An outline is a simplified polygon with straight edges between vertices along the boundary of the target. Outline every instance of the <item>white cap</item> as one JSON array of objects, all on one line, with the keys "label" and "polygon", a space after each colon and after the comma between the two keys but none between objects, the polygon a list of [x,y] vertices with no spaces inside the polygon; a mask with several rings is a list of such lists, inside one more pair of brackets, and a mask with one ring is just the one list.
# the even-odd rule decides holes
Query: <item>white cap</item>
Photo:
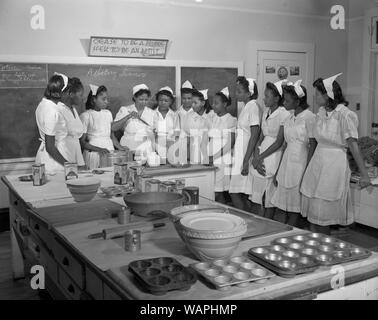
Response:
[{"label": "white cap", "polygon": [[228,87],[225,88],[220,91],[220,92],[224,94],[229,100],[230,96],[230,95]]},{"label": "white cap", "polygon": [[278,91],[281,97],[283,96],[283,89],[282,87],[283,85],[288,83],[288,81],[286,78],[285,80],[281,80],[275,83],[274,84]]},{"label": "white cap", "polygon": [[328,96],[332,99],[334,99],[333,84],[336,79],[341,75],[343,74],[341,73],[338,74],[329,78],[323,80],[323,83],[326,90]]},{"label": "white cap", "polygon": [[89,84],[92,94],[92,95],[96,96],[97,94],[98,89],[99,87],[95,85],[91,84]]},{"label": "white cap", "polygon": [[203,95],[205,100],[208,100],[208,89],[204,89],[206,90],[200,90],[199,92]]},{"label": "white cap", "polygon": [[299,80],[294,83],[290,82],[287,83],[288,86],[293,86],[295,91],[299,98],[301,98],[305,96],[305,93],[302,87],[301,88],[301,84],[303,80]]},{"label": "white cap", "polygon": [[251,94],[252,96],[254,93],[254,86],[256,82],[256,80],[252,78],[247,78],[246,80],[248,81],[249,85],[249,91]]},{"label": "white cap", "polygon": [[187,80],[183,83],[182,88],[183,89],[193,89],[193,86],[190,81]]},{"label": "white cap", "polygon": [[139,84],[139,85],[134,86],[132,90],[133,91],[133,95],[134,95],[141,90],[148,90],[150,89],[146,86],[148,85],[143,84]]},{"label": "white cap", "polygon": [[167,91],[171,93],[173,97],[174,94],[173,91],[169,86],[164,86],[166,87],[160,88],[158,92],[165,91]]},{"label": "white cap", "polygon": [[54,72],[54,75],[58,75],[62,77],[63,78],[64,86],[62,89],[62,91],[64,91],[68,84],[68,77],[65,75],[60,73]]}]

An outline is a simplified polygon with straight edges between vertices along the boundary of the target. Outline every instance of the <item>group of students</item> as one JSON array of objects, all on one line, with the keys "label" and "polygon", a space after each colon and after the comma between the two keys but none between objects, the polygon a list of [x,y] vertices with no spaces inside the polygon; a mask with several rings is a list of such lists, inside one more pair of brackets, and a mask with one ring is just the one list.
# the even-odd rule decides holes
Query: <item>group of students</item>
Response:
[{"label": "group of students", "polygon": [[[114,150],[130,150],[146,154],[156,151],[161,157],[166,157],[167,148],[156,143],[156,136],[164,136],[166,141],[173,143],[180,137],[188,136],[199,140],[189,139],[189,149],[204,140],[213,142],[208,155],[217,168],[215,189],[217,201],[225,203],[228,193],[234,206],[247,211],[254,211],[256,207],[263,207],[265,217],[296,225],[300,216],[307,218],[313,230],[328,233],[330,225],[350,225],[354,220],[349,187],[350,172],[346,152],[349,147],[359,167],[361,174],[360,187],[368,187],[370,181],[356,141],[358,137],[358,119],[356,114],[348,109],[341,88],[336,79],[339,75],[326,79],[320,78],[313,83],[316,93],[316,103],[321,106],[317,115],[308,110],[307,91],[300,81],[293,83],[283,80],[276,83],[267,83],[264,92],[264,112],[258,104],[258,89],[255,79],[237,77],[236,99],[244,104],[236,119],[227,111],[231,103],[230,93],[227,87],[216,93],[210,107],[207,90],[198,90],[187,80],[181,87],[181,106],[176,112],[174,106],[175,99],[173,90],[169,87],[163,87],[155,94],[157,106],[151,107],[151,90],[144,83],[133,87],[133,105],[122,106],[114,118],[108,108],[108,92],[105,86],[91,85],[86,104],[86,111],[79,116],[74,106],[80,106],[83,100],[84,86],[78,78],[69,78],[65,75],[56,73],[50,79],[43,98],[36,110],[36,119],[42,141],[36,157],[36,163],[45,163],[47,173],[62,170],[64,162],[73,162],[91,169],[99,167],[101,156]],[[115,135],[115,131],[124,131],[120,142]]]}]

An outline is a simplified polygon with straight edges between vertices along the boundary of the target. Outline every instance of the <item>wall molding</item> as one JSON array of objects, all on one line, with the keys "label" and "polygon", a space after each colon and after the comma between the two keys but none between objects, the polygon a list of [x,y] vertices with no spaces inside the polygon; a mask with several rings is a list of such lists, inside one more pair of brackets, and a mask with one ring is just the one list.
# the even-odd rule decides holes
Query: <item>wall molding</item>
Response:
[{"label": "wall molding", "polygon": [[[302,13],[288,12],[269,10],[264,10],[244,8],[236,6],[209,5],[204,3],[184,3],[177,1],[152,0],[151,0],[123,0],[126,2],[136,3],[140,4],[141,3],[149,5],[168,6],[185,7],[189,8],[204,9],[227,11],[231,11],[243,13],[256,14],[275,15],[282,16],[302,18],[308,18],[322,20],[330,20],[331,16],[331,12],[327,15],[308,14]],[[363,19],[365,17],[355,17],[351,18],[346,18],[346,22],[350,22]]]}]

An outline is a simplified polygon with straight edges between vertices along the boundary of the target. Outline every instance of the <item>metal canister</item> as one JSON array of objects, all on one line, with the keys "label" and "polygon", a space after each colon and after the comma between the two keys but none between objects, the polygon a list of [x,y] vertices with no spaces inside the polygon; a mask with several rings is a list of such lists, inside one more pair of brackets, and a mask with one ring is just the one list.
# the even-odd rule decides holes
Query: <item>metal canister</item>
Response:
[{"label": "metal canister", "polygon": [[199,203],[199,188],[197,187],[185,187],[183,190],[184,201],[184,205],[198,205]]},{"label": "metal canister", "polygon": [[124,163],[120,164],[114,164],[114,184],[123,185],[127,184],[128,182],[128,167],[127,163]]},{"label": "metal canister", "polygon": [[131,209],[127,207],[122,207],[119,213],[118,214],[118,224],[126,224],[130,222],[131,216]]},{"label": "metal canister", "polygon": [[185,179],[181,178],[182,179],[176,179],[176,189],[178,193],[182,194],[182,192],[185,186]]},{"label": "metal canister", "polygon": [[152,179],[152,176],[150,175],[141,175],[136,177],[137,181],[136,179],[137,188],[139,192],[146,192],[146,181]]},{"label": "metal canister", "polygon": [[45,164],[35,164],[33,165],[32,166],[33,185],[34,186],[40,186],[45,184],[46,182],[45,168]]},{"label": "metal canister", "polygon": [[137,230],[130,230],[125,233],[124,238],[125,242],[125,246],[124,247],[126,251],[131,252],[135,252],[140,250],[141,248],[141,231]]},{"label": "metal canister", "polygon": [[160,184],[161,184],[160,180],[154,179],[150,179],[152,180],[147,180],[146,183],[145,191],[148,192],[159,192],[160,188]]},{"label": "metal canister", "polygon": [[69,162],[65,162],[64,165],[65,176],[65,180],[77,179],[78,177],[78,164],[76,163]]},{"label": "metal canister", "polygon": [[165,181],[160,184],[159,192],[177,192],[176,185],[176,183],[172,181]]}]

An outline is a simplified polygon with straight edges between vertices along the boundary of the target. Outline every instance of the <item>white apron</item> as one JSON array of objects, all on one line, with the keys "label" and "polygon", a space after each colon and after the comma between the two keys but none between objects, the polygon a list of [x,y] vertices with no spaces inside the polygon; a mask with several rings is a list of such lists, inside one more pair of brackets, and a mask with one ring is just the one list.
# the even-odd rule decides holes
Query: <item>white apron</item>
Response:
[{"label": "white apron", "polygon": [[236,134],[236,138],[234,148],[232,161],[231,178],[229,192],[232,193],[242,193],[250,195],[252,192],[251,184],[252,184],[250,175],[251,173],[251,158],[249,162],[249,175],[243,177],[241,174],[244,159],[251,136],[251,126],[260,126],[261,122],[261,116],[260,109],[255,100],[250,100],[243,108],[238,116]]},{"label": "white apron", "polygon": [[[96,147],[107,149],[109,151],[114,151],[113,142],[111,138],[111,124],[113,120],[112,113],[108,110],[102,110],[98,111],[92,110],[88,110],[80,115],[85,131],[87,135],[88,143]],[[108,162],[106,157],[101,155],[97,152],[88,150],[84,150],[83,156],[86,164],[88,168],[92,170],[97,168],[106,166]]]},{"label": "white apron", "polygon": [[347,140],[349,137],[358,138],[358,119],[356,114],[343,105],[339,105],[333,112],[328,115],[323,107],[319,109],[314,128],[314,136],[319,143],[305,173],[301,187],[301,192],[303,196],[302,203],[302,215],[306,217],[312,223],[323,226],[336,224],[347,225],[354,222],[354,211],[351,203],[351,199],[349,183],[351,173],[348,162],[347,155]]},{"label": "white apron", "polygon": [[[138,119],[130,119],[127,123],[124,130],[124,134],[120,140],[120,144],[128,148],[132,151],[135,151],[142,154],[147,157],[147,155],[153,151],[153,142],[154,137],[151,124],[151,119],[150,115],[152,114],[153,110],[148,110],[146,106],[141,115],[141,119],[147,122],[150,126],[148,126],[144,123]],[[122,110],[116,115],[115,122],[123,118],[132,112],[139,112],[134,105],[126,107],[120,107],[125,110],[121,116]]]},{"label": "white apron", "polygon": [[58,111],[61,113],[65,120],[65,125],[67,132],[67,136],[63,139],[57,142],[56,146],[64,158],[69,162],[77,163],[79,167],[85,165],[84,159],[82,153],[80,142],[79,140],[83,134],[84,130],[83,125],[77,112],[75,108],[73,108],[74,116],[71,110],[67,106],[60,102],[58,104]]}]

